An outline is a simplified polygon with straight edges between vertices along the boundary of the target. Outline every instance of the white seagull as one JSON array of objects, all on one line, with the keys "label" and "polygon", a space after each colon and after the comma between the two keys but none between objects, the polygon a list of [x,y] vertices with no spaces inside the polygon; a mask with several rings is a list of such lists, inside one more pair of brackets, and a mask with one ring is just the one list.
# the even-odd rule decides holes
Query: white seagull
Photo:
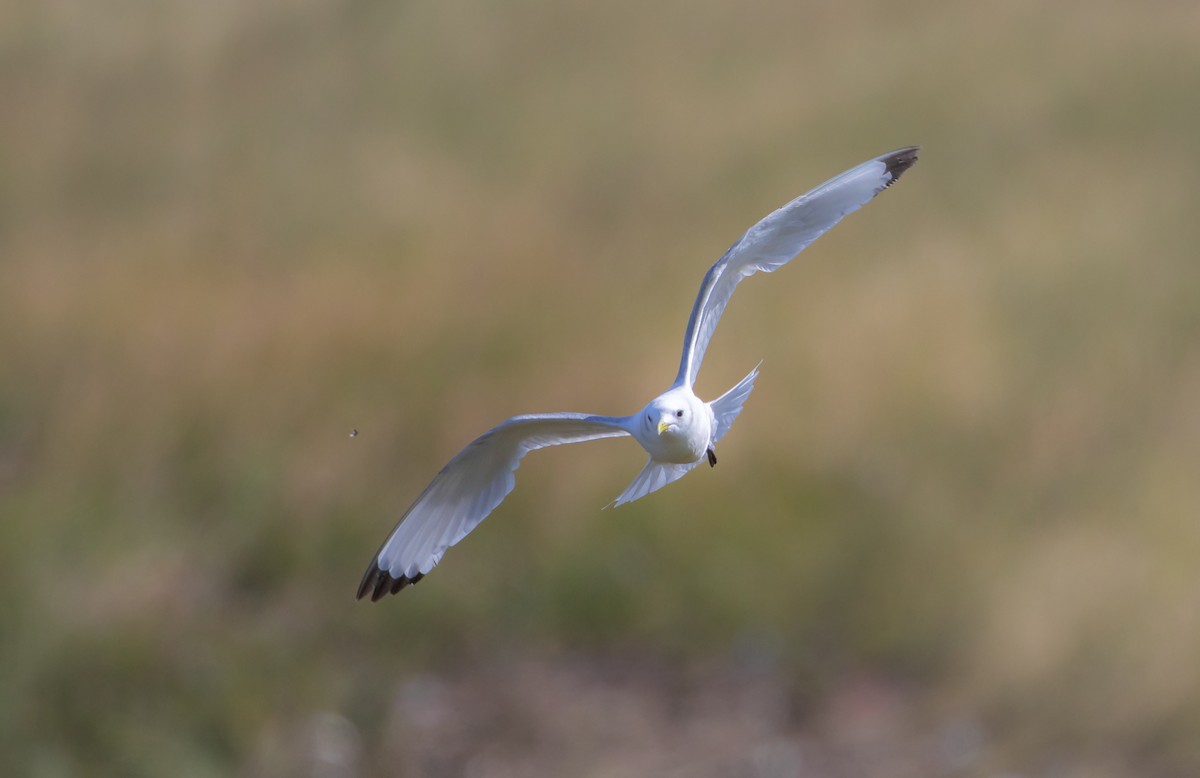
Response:
[{"label": "white seagull", "polygon": [[526,453],[544,447],[629,435],[650,454],[646,464],[614,504],[632,502],[680,478],[703,461],[716,466],[715,444],[727,433],[752,390],[758,367],[718,399],[708,403],[694,395],[693,386],[709,340],[738,283],[749,275],[779,269],[830,228],[895,182],[917,159],[919,147],[913,146],[888,153],[849,169],[765,217],[736,241],[705,275],[687,325],[681,361],[673,385],[632,416],[614,417],[565,412],[514,416],[483,434],[452,458],[405,513],[370,562],[356,594],[359,599],[370,593],[373,602],[419,581],[437,565],[448,548],[458,543],[495,509],[514,487],[516,470]]}]

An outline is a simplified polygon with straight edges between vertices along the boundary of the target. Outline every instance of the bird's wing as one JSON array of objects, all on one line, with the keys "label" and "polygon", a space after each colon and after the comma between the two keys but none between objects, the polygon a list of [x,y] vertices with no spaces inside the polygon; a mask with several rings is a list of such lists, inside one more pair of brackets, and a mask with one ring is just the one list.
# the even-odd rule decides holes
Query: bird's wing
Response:
[{"label": "bird's wing", "polygon": [[748,398],[754,387],[754,382],[759,373],[760,362],[750,373],[729,390],[711,403],[716,423],[716,428],[713,434],[713,443],[718,442],[729,430],[741,411],[744,403]]},{"label": "bird's wing", "polygon": [[916,162],[919,146],[900,149],[863,163],[842,173],[770,214],[748,230],[709,270],[703,280],[688,323],[680,366],[674,386],[693,385],[710,338],[737,284],[744,278],[759,272],[771,272],[784,265],[845,216],[859,208],[899,178],[901,174]]},{"label": "bird's wing", "polygon": [[544,447],[626,435],[629,419],[569,413],[553,413],[513,417],[482,435],[452,458],[404,515],[372,560],[362,580],[357,595],[360,599],[369,592],[373,601],[397,591],[425,576],[440,560],[446,549],[457,543],[477,526],[514,489],[514,473],[525,453]]}]

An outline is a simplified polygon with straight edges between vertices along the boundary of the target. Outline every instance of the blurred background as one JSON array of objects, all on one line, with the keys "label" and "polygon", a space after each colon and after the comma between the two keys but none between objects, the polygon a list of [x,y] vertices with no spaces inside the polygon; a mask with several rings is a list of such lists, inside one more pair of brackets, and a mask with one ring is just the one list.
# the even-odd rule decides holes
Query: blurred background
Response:
[{"label": "blurred background", "polygon": [[[0,15],[0,774],[33,776],[1180,776],[1200,774],[1200,48],[1200,5],[1193,3],[670,3],[98,2],[14,1]],[[742,285],[713,341],[697,390],[712,399],[764,359],[759,385],[712,468],[620,510],[600,511],[641,468],[644,454],[630,441],[604,441],[529,457],[512,496],[422,584],[376,605],[352,599],[364,567],[397,518],[451,455],[478,433],[514,413],[555,410],[630,414],[671,382],[692,298],[706,269],[752,222],[856,162],[915,142],[925,151],[908,176],[781,271]]]}]

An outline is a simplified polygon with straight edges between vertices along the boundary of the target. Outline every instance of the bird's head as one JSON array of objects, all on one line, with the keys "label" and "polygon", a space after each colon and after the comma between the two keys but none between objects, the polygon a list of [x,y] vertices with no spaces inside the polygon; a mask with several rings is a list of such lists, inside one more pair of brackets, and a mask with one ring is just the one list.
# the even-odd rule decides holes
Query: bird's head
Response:
[{"label": "bird's head", "polygon": [[674,397],[671,392],[657,398],[648,405],[643,414],[643,423],[648,430],[660,437],[666,435],[681,434],[689,423],[691,411],[690,406],[683,397]]}]

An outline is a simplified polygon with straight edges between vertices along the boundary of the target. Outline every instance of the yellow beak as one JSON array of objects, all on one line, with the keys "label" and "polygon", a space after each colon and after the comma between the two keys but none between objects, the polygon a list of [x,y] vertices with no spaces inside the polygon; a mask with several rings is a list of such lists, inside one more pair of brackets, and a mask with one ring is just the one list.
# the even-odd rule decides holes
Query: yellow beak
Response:
[{"label": "yellow beak", "polygon": [[658,433],[660,436],[671,426],[669,422],[665,420],[661,420],[658,424],[657,429]]}]

